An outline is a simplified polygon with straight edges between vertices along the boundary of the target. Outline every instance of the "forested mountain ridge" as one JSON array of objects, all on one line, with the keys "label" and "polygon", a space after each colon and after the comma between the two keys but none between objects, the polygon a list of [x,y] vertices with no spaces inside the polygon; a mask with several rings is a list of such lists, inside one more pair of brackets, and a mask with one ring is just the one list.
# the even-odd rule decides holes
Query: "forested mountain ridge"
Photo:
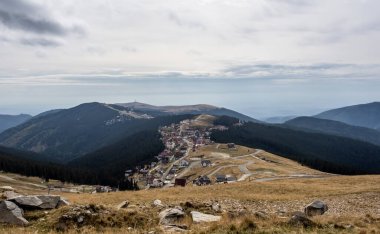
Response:
[{"label": "forested mountain ridge", "polygon": [[333,120],[342,122],[348,124],[352,125],[359,126],[380,130],[380,102],[372,102],[374,103],[363,104],[344,107],[327,111],[319,114],[313,117],[319,118]]},{"label": "forested mountain ridge", "polygon": [[329,120],[325,119],[321,119],[310,117],[299,117],[286,122],[285,122],[284,126],[287,126],[295,128],[299,128],[303,130],[323,133],[345,137],[367,142],[380,146],[380,131],[368,128],[350,125],[337,121]]},{"label": "forested mountain ridge", "polygon": [[0,134],[0,144],[4,146],[45,154],[62,162],[66,162],[78,157],[94,151],[140,131],[158,127],[163,124],[167,124],[173,121],[179,121],[186,117],[181,115],[175,116],[161,116],[156,118],[152,118],[148,115],[144,113],[140,113],[120,106],[97,103],[87,103],[69,109],[63,110],[34,118],[27,122]]}]

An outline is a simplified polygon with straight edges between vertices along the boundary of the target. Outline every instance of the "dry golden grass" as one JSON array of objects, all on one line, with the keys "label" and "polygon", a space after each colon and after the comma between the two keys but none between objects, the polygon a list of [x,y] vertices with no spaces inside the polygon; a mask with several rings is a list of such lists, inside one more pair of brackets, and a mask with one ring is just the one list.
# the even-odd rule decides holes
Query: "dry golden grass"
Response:
[{"label": "dry golden grass", "polygon": [[282,180],[266,182],[246,182],[208,186],[190,186],[151,190],[131,191],[101,194],[67,194],[69,193],[60,194],[68,198],[72,203],[83,204],[93,203],[95,204],[116,205],[126,199],[138,203],[150,203],[155,199],[159,199],[167,203],[176,203],[195,199],[200,200],[217,199],[257,200],[274,201],[299,200],[309,198],[335,196],[350,194],[372,192],[380,193],[380,175],[378,176],[339,176],[326,178]]},{"label": "dry golden grass", "polygon": [[[153,230],[157,233],[164,233],[157,224],[157,217],[159,210],[155,208],[150,208],[153,200],[160,199],[164,204],[179,205],[188,201],[198,203],[213,200],[223,201],[228,200],[236,201],[246,206],[252,203],[264,203],[268,206],[275,204],[285,204],[289,202],[300,201],[303,206],[313,199],[331,200],[338,199],[338,204],[342,201],[348,202],[352,197],[359,196],[371,198],[380,197],[380,175],[378,176],[342,176],[314,179],[303,179],[283,180],[267,182],[246,182],[199,187],[195,186],[179,187],[163,189],[92,194],[55,193],[67,198],[72,204],[101,204],[112,209],[123,200],[128,200],[136,207],[149,207],[138,211],[139,215],[134,219],[126,220],[124,225],[117,221],[125,218],[124,212],[115,214],[110,220],[118,224],[112,227],[107,224],[107,217],[105,227],[87,226],[77,229],[69,229],[67,233],[142,233]],[[214,224],[202,225],[191,224],[191,220],[187,217],[184,222],[190,227],[192,233],[340,233],[359,233],[363,231],[370,233],[375,230],[379,230],[379,214],[373,213],[367,216],[354,210],[354,215],[336,215],[335,213],[312,219],[319,225],[315,228],[307,229],[286,225],[287,219],[272,217],[268,220],[260,220],[249,215],[243,217],[233,218],[223,215],[223,221]],[[53,227],[57,219],[67,208],[50,211],[48,215],[42,211],[26,215],[33,225],[25,228],[0,226],[0,233],[54,233],[55,229]],[[353,199],[355,209],[371,209],[371,200],[365,200],[360,203]],[[347,224],[354,225],[354,230],[346,229]],[[37,221],[44,217],[47,221]],[[133,226],[134,229],[128,230],[128,226]],[[153,220],[150,224],[147,220]]]}]

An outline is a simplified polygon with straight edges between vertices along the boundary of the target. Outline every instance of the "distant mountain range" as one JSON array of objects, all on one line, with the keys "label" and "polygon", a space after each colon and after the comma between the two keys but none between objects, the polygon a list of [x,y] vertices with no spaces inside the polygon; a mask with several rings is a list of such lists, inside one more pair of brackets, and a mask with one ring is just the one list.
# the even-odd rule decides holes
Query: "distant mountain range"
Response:
[{"label": "distant mountain range", "polygon": [[[286,118],[269,120],[276,124],[264,123],[250,117],[229,109],[208,105],[170,106],[156,106],[135,102],[130,103],[108,104],[94,102],[82,104],[72,108],[47,111],[26,120],[0,134],[0,143],[3,147],[4,162],[10,163],[8,168],[13,168],[23,160],[38,161],[37,166],[41,168],[46,167],[39,162],[49,162],[56,163],[49,170],[53,172],[63,164],[77,169],[73,171],[67,171],[65,175],[69,178],[78,170],[91,179],[95,170],[97,176],[101,176],[104,171],[113,171],[105,181],[115,183],[117,178],[126,166],[132,167],[141,163],[150,161],[163,147],[157,132],[158,127],[168,125],[202,114],[220,116],[213,121],[217,124],[225,125],[233,129],[214,135],[214,139],[223,142],[233,142],[244,145],[261,148],[279,155],[285,156],[321,170],[337,173],[353,174],[358,173],[376,173],[380,149],[380,140],[378,128],[380,103],[373,103],[349,107],[328,111],[314,117],[300,117],[289,120],[282,124],[276,122],[285,122]],[[240,119],[248,122],[239,127],[233,127]],[[331,120],[327,118],[335,118],[340,120]],[[94,182],[100,181],[98,177]]]},{"label": "distant mountain range", "polygon": [[330,110],[322,113],[315,116],[316,118],[333,120],[341,122],[352,125],[370,128],[380,130],[380,102],[372,102],[374,103],[356,105]]},{"label": "distant mountain range", "polygon": [[25,114],[15,115],[1,115],[0,113],[0,133],[8,129],[18,125],[32,118],[32,116],[30,115]]}]

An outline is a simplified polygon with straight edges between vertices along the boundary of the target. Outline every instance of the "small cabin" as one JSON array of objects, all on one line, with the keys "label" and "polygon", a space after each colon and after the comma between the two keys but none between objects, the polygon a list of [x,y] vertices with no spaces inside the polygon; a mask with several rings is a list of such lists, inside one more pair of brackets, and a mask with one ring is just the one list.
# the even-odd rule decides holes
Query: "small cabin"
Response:
[{"label": "small cabin", "polygon": [[186,185],[186,179],[182,178],[176,178],[175,181],[174,186],[180,186],[185,187]]}]

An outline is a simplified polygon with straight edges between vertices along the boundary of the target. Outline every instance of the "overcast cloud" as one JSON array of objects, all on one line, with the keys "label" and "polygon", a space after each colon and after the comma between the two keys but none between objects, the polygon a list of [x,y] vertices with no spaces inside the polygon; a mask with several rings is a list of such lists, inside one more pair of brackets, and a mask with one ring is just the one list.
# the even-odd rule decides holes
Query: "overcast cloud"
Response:
[{"label": "overcast cloud", "polygon": [[[111,102],[130,101],[147,93],[157,93],[157,81],[165,84],[161,98],[145,98],[153,104],[173,104],[187,98],[178,94],[172,94],[173,99],[162,97],[172,90],[176,90],[183,85],[188,85],[187,93],[200,94],[196,84],[199,80],[214,81],[219,90],[209,83],[208,96],[192,100],[199,102],[223,105],[251,114],[267,116],[280,114],[307,113],[331,107],[368,101],[380,100],[380,94],[371,93],[372,87],[380,89],[380,44],[380,1],[373,0],[164,0],[113,1],[107,0],[77,1],[73,0],[58,1],[53,0],[0,0],[0,112],[23,112],[22,105],[27,104],[34,113],[55,105],[68,106],[77,104],[83,101],[104,101]],[[130,87],[134,86],[134,95],[123,93],[102,93],[95,87]],[[222,90],[239,90],[241,86],[247,88],[244,98],[250,101],[239,102],[239,91],[226,94],[226,98],[220,98]],[[316,97],[328,95],[328,100],[337,100],[332,104],[320,102],[315,98],[310,98],[310,92]],[[53,93],[70,93],[70,98],[55,97]],[[346,86],[347,92],[333,92]],[[145,85],[133,86],[137,79]],[[258,106],[268,106],[259,113]],[[27,92],[38,89],[38,94]],[[225,80],[236,80],[231,83]]]}]

